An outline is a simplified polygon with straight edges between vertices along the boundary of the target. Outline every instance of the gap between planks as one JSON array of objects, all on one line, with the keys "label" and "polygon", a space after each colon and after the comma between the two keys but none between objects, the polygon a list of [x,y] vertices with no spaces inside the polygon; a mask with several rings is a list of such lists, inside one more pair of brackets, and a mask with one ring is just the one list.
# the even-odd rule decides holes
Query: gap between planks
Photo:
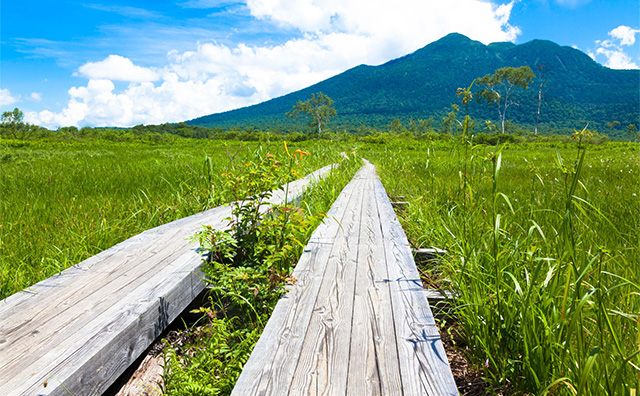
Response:
[{"label": "gap between planks", "polygon": [[[102,394],[204,288],[199,268],[203,259],[190,238],[205,223],[224,229],[231,212],[230,206],[223,206],[146,231],[28,288],[0,301],[0,395],[68,395],[67,388],[74,396]],[[289,184],[289,199],[293,200],[302,193],[307,186],[330,171],[331,164]],[[284,191],[275,191],[270,203],[278,203],[284,200]]]},{"label": "gap between planks", "polygon": [[455,384],[408,242],[372,164],[366,163],[342,192],[330,210],[330,215],[314,233],[293,274],[298,280],[278,303],[238,381],[231,395],[346,395],[458,395]]}]

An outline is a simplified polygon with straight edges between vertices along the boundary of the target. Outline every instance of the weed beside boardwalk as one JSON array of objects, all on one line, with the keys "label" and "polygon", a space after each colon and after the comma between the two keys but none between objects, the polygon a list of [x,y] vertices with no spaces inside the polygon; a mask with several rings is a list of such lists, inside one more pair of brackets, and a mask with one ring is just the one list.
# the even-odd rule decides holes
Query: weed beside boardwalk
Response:
[{"label": "weed beside boardwalk", "polygon": [[563,395],[630,395],[638,391],[640,379],[640,264],[639,238],[640,216],[640,167],[637,144],[610,144],[595,146],[585,143],[586,131],[582,131],[571,146],[563,148],[532,144],[497,147],[473,146],[467,141],[439,143],[400,142],[380,148],[362,148],[361,152],[375,161],[389,194],[404,196],[412,203],[401,219],[410,239],[418,246],[445,248],[448,252],[443,263],[429,270],[441,287],[455,291],[453,318],[459,325],[470,350],[469,360],[483,369],[487,380],[495,391],[508,394]]},{"label": "weed beside boardwalk", "polygon": [[[194,140],[175,138],[170,143],[90,141],[65,142],[0,140],[0,194],[0,300],[143,231],[230,201],[221,188],[223,173],[235,174],[244,168],[244,164],[266,154],[270,150],[280,149],[282,143],[246,143],[234,141]],[[315,154],[305,162],[301,173],[309,172],[340,159],[339,151],[330,150],[315,142],[309,142],[300,148]]]},{"label": "weed beside boardwalk", "polygon": [[[638,143],[593,144],[562,138],[510,143],[500,147],[470,144],[469,138],[439,134],[434,140],[388,134],[372,138],[345,138],[349,145],[360,146],[359,154],[375,163],[388,192],[411,203],[400,217],[409,238],[416,246],[445,248],[448,252],[442,264],[424,269],[436,285],[455,292],[452,315],[469,350],[468,360],[483,369],[490,388],[501,394],[572,395],[632,395],[640,386],[640,153]],[[0,210],[0,297],[5,297],[142,231],[233,199],[233,194],[225,194],[223,175],[238,177],[246,164],[282,150],[281,144],[267,144],[175,139],[170,144],[156,143],[1,141]],[[197,332],[202,342],[167,351],[166,387],[170,394],[211,394],[230,391],[281,289],[264,283],[257,287],[258,279],[274,272],[238,272],[238,267],[216,269],[229,282],[217,284],[228,289],[234,281],[244,299],[214,298],[211,307],[205,307]],[[301,206],[307,214],[325,212],[349,178],[348,172],[317,185]],[[310,151],[301,174],[339,160],[342,142],[309,141],[288,149]],[[255,275],[254,284],[234,278]],[[287,267],[272,279],[282,281]],[[273,291],[272,298],[260,299]]]},{"label": "weed beside boardwalk", "polygon": [[202,321],[195,326],[193,342],[179,349],[167,342],[164,355],[165,369],[162,385],[163,392],[170,395],[208,395],[229,394],[282,293],[286,282],[296,282],[290,275],[312,232],[319,224],[333,202],[361,164],[354,156],[341,160],[341,165],[326,178],[313,185],[305,194],[299,205],[279,205],[271,207],[265,214],[257,211],[262,202],[269,197],[269,190],[281,184],[291,172],[298,153],[301,159],[308,153],[299,151],[279,159],[271,154],[247,167],[246,171],[229,179],[226,185],[235,195],[236,200],[229,230],[223,231],[206,227],[198,235],[202,249],[209,252],[210,259],[202,268],[211,286],[208,305],[198,310],[203,314]]}]

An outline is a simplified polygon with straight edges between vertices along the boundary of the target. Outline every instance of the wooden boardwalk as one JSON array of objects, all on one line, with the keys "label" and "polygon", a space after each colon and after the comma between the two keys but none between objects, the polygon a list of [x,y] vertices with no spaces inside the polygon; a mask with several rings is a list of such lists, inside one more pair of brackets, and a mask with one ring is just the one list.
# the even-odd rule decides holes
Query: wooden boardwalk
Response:
[{"label": "wooden boardwalk", "polygon": [[410,247],[373,165],[367,163],[345,188],[330,210],[327,218],[313,234],[293,274],[297,280],[278,303],[238,381],[232,396],[257,395],[458,395],[446,355],[415,265]]},{"label": "wooden boardwalk", "polygon": [[[223,206],[146,231],[31,287],[0,301],[0,396],[23,395],[101,395],[191,302],[204,288],[199,271],[202,259],[190,239],[204,224],[225,229],[232,210],[229,206]],[[326,174],[331,169],[327,166],[300,180],[290,183],[288,192],[290,201],[300,196],[311,181]],[[271,199],[272,204],[284,201],[284,191],[276,191]]]}]

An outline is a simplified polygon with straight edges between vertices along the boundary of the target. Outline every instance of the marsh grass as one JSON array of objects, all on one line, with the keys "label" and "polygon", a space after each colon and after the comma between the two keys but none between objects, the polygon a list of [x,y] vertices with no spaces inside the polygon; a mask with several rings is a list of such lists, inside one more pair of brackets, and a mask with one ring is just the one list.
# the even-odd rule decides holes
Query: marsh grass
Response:
[{"label": "marsh grass", "polygon": [[[145,230],[227,202],[231,199],[221,187],[222,174],[239,172],[245,163],[280,148],[282,143],[248,143],[219,141],[175,139],[171,144],[137,143],[123,143],[104,141],[75,142],[21,141],[0,140],[0,158],[2,169],[0,178],[0,300]],[[307,162],[303,171],[309,171],[335,161],[339,155],[310,141],[303,149],[315,149],[316,156]]]},{"label": "marsh grass", "polygon": [[597,146],[586,142],[585,130],[577,132],[574,144],[557,147],[547,144],[510,145],[499,147],[473,146],[466,142],[442,143],[400,142],[382,149],[370,146],[362,148],[363,155],[375,160],[389,193],[410,197],[411,205],[401,219],[410,239],[418,245],[446,248],[449,252],[443,264],[427,270],[440,277],[439,284],[456,292],[454,315],[471,350],[470,360],[483,370],[493,389],[511,394],[560,395],[630,395],[638,390],[640,378],[640,259],[639,253],[640,169],[637,144],[613,143]]},{"label": "marsh grass", "polygon": [[[207,395],[230,394],[241,371],[284,289],[285,282],[296,282],[290,275],[312,232],[319,224],[333,202],[362,163],[352,155],[349,159],[340,159],[341,166],[331,171],[330,175],[307,190],[298,206],[288,205],[277,205],[264,214],[258,214],[257,207],[269,194],[265,191],[244,200],[235,208],[230,231],[223,231],[206,228],[198,236],[203,249],[210,252],[211,260],[203,265],[203,271],[212,287],[208,305],[199,309],[204,319],[195,330],[194,341],[183,347],[177,348],[169,344],[165,344],[163,392],[170,395]],[[248,167],[246,171],[227,182],[233,190],[239,180],[244,187],[253,185],[257,191],[264,191],[278,184],[283,179],[274,176],[281,173],[290,174],[295,156],[287,152],[289,157],[277,162],[276,157],[267,157]],[[284,165],[279,170],[277,163]]]}]

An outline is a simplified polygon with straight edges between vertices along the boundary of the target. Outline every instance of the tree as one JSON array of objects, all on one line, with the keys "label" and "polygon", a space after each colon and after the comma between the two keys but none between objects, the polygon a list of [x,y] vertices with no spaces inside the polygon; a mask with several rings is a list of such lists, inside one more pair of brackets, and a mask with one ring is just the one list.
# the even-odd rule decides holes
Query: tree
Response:
[{"label": "tree", "polygon": [[452,135],[455,130],[457,130],[456,126],[457,118],[457,114],[460,108],[455,104],[451,104],[452,110],[448,115],[442,119],[442,126],[441,133],[448,133]]},{"label": "tree", "polygon": [[486,120],[485,122],[485,126],[489,133],[495,133],[497,128],[496,127],[490,120]]},{"label": "tree", "polygon": [[333,106],[334,102],[332,99],[320,92],[317,95],[313,93],[311,98],[304,102],[298,101],[291,111],[285,114],[292,118],[298,118],[302,113],[310,118],[309,126],[316,130],[318,134],[321,134],[322,129],[331,118],[337,114],[335,109]]},{"label": "tree", "polygon": [[28,139],[35,132],[39,129],[37,126],[23,123],[24,113],[17,108],[12,111],[5,111],[2,115],[0,123],[0,135],[15,139]]},{"label": "tree", "polygon": [[631,138],[635,140],[637,137],[637,133],[635,124],[629,124],[627,127],[627,132],[630,136]]},{"label": "tree", "polygon": [[534,74],[530,67],[526,66],[516,68],[512,67],[504,67],[496,70],[492,76],[488,74],[481,78],[475,80],[478,86],[485,87],[478,92],[477,97],[481,100],[487,101],[491,105],[496,105],[497,107],[502,128],[502,133],[505,133],[506,112],[509,107],[513,105],[519,105],[513,100],[512,95],[517,88],[522,88],[526,90],[534,78]]},{"label": "tree", "polygon": [[433,117],[431,117],[427,120],[422,119],[418,120],[417,129],[417,134],[420,135],[426,134],[432,130]]},{"label": "tree", "polygon": [[12,111],[5,111],[2,115],[2,120],[1,120],[3,125],[13,125],[24,122],[23,121],[24,115],[22,111],[21,111],[17,108],[16,108]]},{"label": "tree", "polygon": [[613,134],[615,129],[616,129],[620,126],[620,122],[618,121],[614,121],[610,122],[606,122],[607,129],[608,127],[612,136]]},{"label": "tree", "polygon": [[547,90],[549,90],[544,88],[548,83],[550,75],[551,67],[547,64],[541,63],[543,64],[537,64],[536,67],[539,80],[538,91],[538,99],[537,112],[535,126],[534,131],[534,135],[537,136],[538,132],[538,128],[541,111],[541,105],[543,97]]},{"label": "tree", "polygon": [[417,136],[417,123],[411,118],[407,126],[406,130],[411,134],[415,136],[416,134]]},{"label": "tree", "polygon": [[392,133],[396,134],[400,134],[404,132],[405,131],[404,127],[399,119],[395,118],[389,125],[389,129]]}]

